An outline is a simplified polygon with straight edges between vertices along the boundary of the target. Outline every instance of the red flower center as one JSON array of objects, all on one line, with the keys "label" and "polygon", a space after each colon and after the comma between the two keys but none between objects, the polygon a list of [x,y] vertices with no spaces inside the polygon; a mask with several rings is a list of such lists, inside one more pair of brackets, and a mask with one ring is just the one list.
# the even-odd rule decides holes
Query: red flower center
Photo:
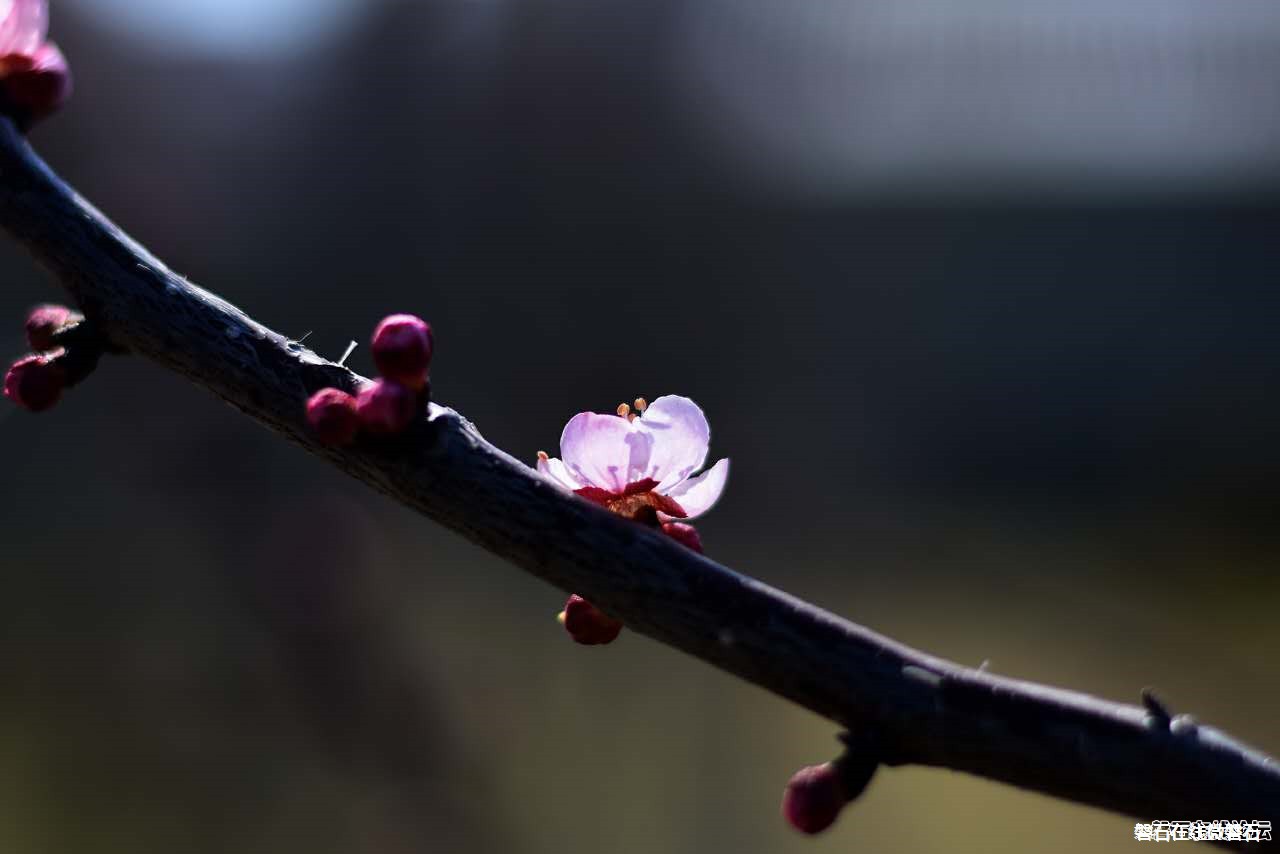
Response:
[{"label": "red flower center", "polygon": [[585,487],[575,490],[576,494],[602,506],[613,512],[626,518],[656,525],[658,521],[657,514],[661,513],[676,518],[684,518],[688,515],[674,498],[654,492],[659,482],[651,478],[647,478],[629,485],[620,493],[594,486]]}]

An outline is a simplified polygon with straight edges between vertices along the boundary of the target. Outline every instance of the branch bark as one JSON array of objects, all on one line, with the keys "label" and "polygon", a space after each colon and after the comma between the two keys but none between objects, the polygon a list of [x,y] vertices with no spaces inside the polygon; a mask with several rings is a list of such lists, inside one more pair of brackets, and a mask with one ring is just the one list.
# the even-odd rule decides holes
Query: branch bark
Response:
[{"label": "branch bark", "polygon": [[578,592],[640,632],[785,697],[859,734],[856,741],[886,765],[919,764],[953,769],[1145,819],[1274,818],[1280,809],[1280,764],[1211,727],[1166,714],[1154,700],[1141,707],[974,670],[905,646],[717,564],[659,534],[559,490],[525,465],[485,441],[468,421],[449,408],[432,404],[428,418],[403,437],[340,449],[322,447],[309,434],[303,419],[305,398],[325,385],[354,390],[363,379],[258,323],[238,309],[172,272],[74,192],[47,167],[8,120],[0,118],[0,222],[50,269],[112,346],[148,358],[204,387],[254,419],[352,475],[566,592]]}]

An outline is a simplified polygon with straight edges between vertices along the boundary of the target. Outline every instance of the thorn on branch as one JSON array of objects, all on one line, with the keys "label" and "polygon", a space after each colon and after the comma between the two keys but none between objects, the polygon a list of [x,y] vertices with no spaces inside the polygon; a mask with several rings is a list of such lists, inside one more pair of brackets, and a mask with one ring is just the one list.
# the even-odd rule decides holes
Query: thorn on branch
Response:
[{"label": "thorn on branch", "polygon": [[1146,719],[1148,727],[1157,728],[1167,728],[1170,724],[1173,715],[1166,703],[1157,695],[1152,687],[1148,686],[1141,690],[1141,701],[1148,714]]},{"label": "thorn on branch", "polygon": [[1148,714],[1145,722],[1149,728],[1164,730],[1175,737],[1186,738],[1195,736],[1199,729],[1199,722],[1193,715],[1185,714],[1174,715],[1167,703],[1157,696],[1151,687],[1145,687],[1141,694],[1142,703]]}]

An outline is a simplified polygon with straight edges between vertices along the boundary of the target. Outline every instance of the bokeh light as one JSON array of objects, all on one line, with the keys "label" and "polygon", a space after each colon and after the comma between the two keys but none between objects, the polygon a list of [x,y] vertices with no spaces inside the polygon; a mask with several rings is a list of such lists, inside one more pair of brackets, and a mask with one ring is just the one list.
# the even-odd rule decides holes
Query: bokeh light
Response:
[{"label": "bokeh light", "polygon": [[67,9],[90,16],[99,24],[126,38],[145,40],[152,48],[178,54],[194,52],[224,55],[289,52],[338,35],[342,28],[358,20],[383,0],[55,0],[53,13]]}]

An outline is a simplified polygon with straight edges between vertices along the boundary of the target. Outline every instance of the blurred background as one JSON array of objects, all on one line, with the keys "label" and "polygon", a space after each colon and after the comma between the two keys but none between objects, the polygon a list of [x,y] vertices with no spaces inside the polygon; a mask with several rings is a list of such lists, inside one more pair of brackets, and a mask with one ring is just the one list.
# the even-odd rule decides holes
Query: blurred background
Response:
[{"label": "blurred background", "polygon": [[[966,663],[1130,702],[1154,684],[1173,706],[1277,753],[1280,457],[1280,301],[1280,7],[1270,0],[1069,3],[859,0],[788,4],[764,0],[54,0],[53,31],[76,71],[77,97],[32,138],[55,169],[175,269],[332,358],[392,310],[422,313],[437,329],[436,392],[500,446],[531,462],[575,412],[673,392],[693,396],[710,416],[713,454],[735,463],[726,498],[700,525],[710,556],[915,646]],[[782,787],[794,769],[835,756],[834,726],[634,633],[607,648],[576,648],[553,621],[564,596],[301,453],[192,386],[140,360],[111,359],[49,415],[0,414],[0,851],[24,852],[575,852],[1130,851],[1133,821],[944,771],[886,770],[823,838],[795,836],[777,814]],[[19,356],[23,311],[62,294],[11,239],[0,240],[0,344]]]}]

